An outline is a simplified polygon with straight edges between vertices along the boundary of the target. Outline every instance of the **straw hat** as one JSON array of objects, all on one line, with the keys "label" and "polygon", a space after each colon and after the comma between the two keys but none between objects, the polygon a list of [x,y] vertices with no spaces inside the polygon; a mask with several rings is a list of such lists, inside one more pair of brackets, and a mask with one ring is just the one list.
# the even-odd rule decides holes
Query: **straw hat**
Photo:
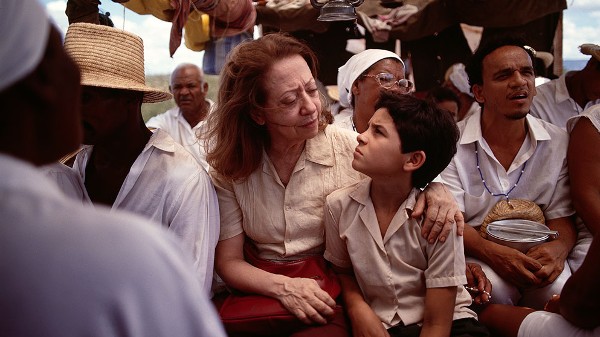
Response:
[{"label": "straw hat", "polygon": [[144,93],[143,103],[151,103],[164,101],[173,97],[168,92],[146,86],[145,82],[143,42],[141,38],[131,33],[111,27],[101,25],[85,23],[74,23],[69,26],[65,39],[65,49],[79,66],[81,73],[81,85],[139,91]]}]

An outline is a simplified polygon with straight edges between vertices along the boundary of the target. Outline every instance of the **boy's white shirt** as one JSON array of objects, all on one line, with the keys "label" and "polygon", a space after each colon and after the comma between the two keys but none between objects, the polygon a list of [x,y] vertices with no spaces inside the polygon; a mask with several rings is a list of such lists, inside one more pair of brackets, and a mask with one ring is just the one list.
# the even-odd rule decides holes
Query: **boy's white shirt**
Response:
[{"label": "boy's white shirt", "polygon": [[336,191],[327,197],[325,219],[326,243],[325,258],[338,267],[345,268],[352,267],[357,281],[363,293],[364,298],[381,320],[386,329],[402,322],[406,325],[423,322],[425,303],[425,292],[427,288],[457,286],[458,289],[453,319],[476,318],[475,313],[466,307],[471,304],[471,297],[462,285],[467,283],[465,273],[466,269],[462,237],[456,235],[456,228],[453,228],[446,243],[429,244],[422,238],[420,221],[410,218],[409,213],[415,205],[419,189],[413,189],[392,220],[385,235],[381,235],[373,204],[369,195],[371,179],[367,178],[356,184]]}]

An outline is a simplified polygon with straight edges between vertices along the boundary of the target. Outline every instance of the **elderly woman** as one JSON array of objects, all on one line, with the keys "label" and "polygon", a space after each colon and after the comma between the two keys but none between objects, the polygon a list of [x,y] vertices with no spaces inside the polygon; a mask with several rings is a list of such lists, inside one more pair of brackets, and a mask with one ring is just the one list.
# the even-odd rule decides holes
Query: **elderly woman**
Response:
[{"label": "elderly woman", "polygon": [[[215,268],[228,287],[247,293],[258,294],[274,298],[306,325],[294,335],[347,335],[343,314],[334,310],[336,303],[334,298],[320,288],[314,279],[289,277],[284,275],[269,273],[250,264],[244,259],[244,243],[250,243],[260,259],[273,261],[294,260],[309,256],[322,256],[324,249],[324,200],[330,192],[358,181],[362,176],[351,167],[353,151],[357,143],[355,133],[327,125],[326,114],[316,83],[316,57],[308,47],[293,38],[280,34],[270,34],[253,41],[244,42],[234,49],[222,71],[218,107],[207,123],[210,127],[208,137],[212,143],[207,157],[219,199],[221,218],[221,235],[216,250]],[[456,220],[461,232],[464,221],[453,200],[439,184],[433,184],[422,194],[418,209],[412,216],[421,216],[427,203],[426,228],[423,235],[433,242],[438,236],[443,241]]]},{"label": "elderly woman", "polygon": [[408,93],[412,88],[414,84],[405,78],[405,65],[398,55],[390,51],[378,49],[368,49],[351,57],[344,65],[339,68],[338,77],[339,103],[343,109],[335,117],[334,124],[343,128],[350,129],[361,133],[366,131],[368,123],[375,111],[374,106],[378,99],[381,90],[395,91],[401,93]]}]

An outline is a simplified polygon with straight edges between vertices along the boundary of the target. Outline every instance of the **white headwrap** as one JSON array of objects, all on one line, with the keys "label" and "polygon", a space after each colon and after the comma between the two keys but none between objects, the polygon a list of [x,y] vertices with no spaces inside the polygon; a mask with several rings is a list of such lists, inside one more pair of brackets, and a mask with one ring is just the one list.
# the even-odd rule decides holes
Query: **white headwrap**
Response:
[{"label": "white headwrap", "polygon": [[48,17],[44,9],[38,0],[1,0],[0,5],[0,90],[1,91],[26,76],[38,66],[45,51],[49,35],[49,31],[50,25]]},{"label": "white headwrap", "polygon": [[339,93],[339,99],[340,105],[346,108],[351,107],[350,103],[352,100],[352,93],[351,89],[354,82],[362,73],[374,64],[385,58],[391,58],[399,60],[404,69],[404,63],[398,55],[388,50],[374,49],[368,49],[354,55],[342,66],[338,70],[338,74],[337,81]]},{"label": "white headwrap", "polygon": [[465,65],[461,63],[456,63],[451,66],[447,69],[445,76],[445,80],[449,80],[460,92],[473,96],[473,95],[470,89],[469,81],[468,76],[465,69]]}]

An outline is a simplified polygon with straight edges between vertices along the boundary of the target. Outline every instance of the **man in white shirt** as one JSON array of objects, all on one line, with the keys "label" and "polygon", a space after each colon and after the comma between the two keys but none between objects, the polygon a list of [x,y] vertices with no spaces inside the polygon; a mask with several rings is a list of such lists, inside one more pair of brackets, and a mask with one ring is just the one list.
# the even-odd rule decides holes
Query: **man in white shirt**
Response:
[{"label": "man in white shirt", "polygon": [[566,129],[567,120],[571,117],[578,115],[587,108],[593,105],[600,103],[600,46],[591,44],[585,44],[579,47],[582,53],[591,56],[585,67],[581,70],[567,72],[558,78],[537,87],[537,94],[533,100],[530,113],[534,116],[563,128]]},{"label": "man in white shirt", "polygon": [[67,337],[86,336],[97,337],[120,336],[196,336],[225,336],[217,316],[191,269],[190,261],[184,257],[174,238],[163,229],[138,216],[82,205],[68,198],[34,166],[52,163],[77,148],[81,140],[79,72],[76,65],[63,50],[60,31],[49,23],[47,14],[37,0],[2,1],[0,15],[0,90],[2,123],[0,127],[0,243],[0,336],[62,336]]},{"label": "man in white shirt", "polygon": [[[213,276],[214,252],[219,234],[219,216],[217,196],[209,176],[191,155],[165,132],[159,129],[152,132],[145,126],[141,114],[141,104],[169,99],[171,94],[145,86],[142,40],[135,35],[112,27],[83,23],[70,24],[65,40],[65,48],[81,69],[84,139],[85,146],[77,155],[73,169],[64,166],[51,168],[49,174],[55,177],[64,192],[85,203],[109,205],[114,209],[127,210],[144,216],[168,228],[180,238],[181,246],[193,260],[199,280],[206,292],[210,292]],[[111,62],[105,61],[110,56]]]},{"label": "man in white shirt", "polygon": [[214,106],[214,102],[206,97],[208,90],[208,83],[204,81],[204,76],[202,70],[194,64],[185,63],[177,66],[171,75],[169,89],[172,94],[177,106],[148,120],[146,124],[149,128],[159,128],[165,131],[177,142],[193,155],[196,160],[200,163],[206,171],[210,167],[206,161],[206,155],[204,147],[204,141],[198,137],[204,132],[206,118]]},{"label": "man in white shirt", "polygon": [[[564,283],[571,274],[566,259],[575,242],[576,231],[570,217],[574,213],[569,194],[566,155],[568,140],[567,133],[555,126],[528,115],[532,98],[536,93],[531,55],[523,46],[523,41],[510,39],[494,41],[479,48],[467,69],[475,98],[484,105],[481,111],[458,123],[461,134],[456,155],[441,176],[454,195],[465,214],[466,223],[464,241],[466,255],[479,262],[493,285],[492,302],[528,306],[541,310],[553,294],[559,293]],[[497,202],[524,199],[534,203],[542,210],[548,227],[561,233],[558,239],[542,243],[523,253],[515,249],[486,240],[477,231],[486,216]]]}]

